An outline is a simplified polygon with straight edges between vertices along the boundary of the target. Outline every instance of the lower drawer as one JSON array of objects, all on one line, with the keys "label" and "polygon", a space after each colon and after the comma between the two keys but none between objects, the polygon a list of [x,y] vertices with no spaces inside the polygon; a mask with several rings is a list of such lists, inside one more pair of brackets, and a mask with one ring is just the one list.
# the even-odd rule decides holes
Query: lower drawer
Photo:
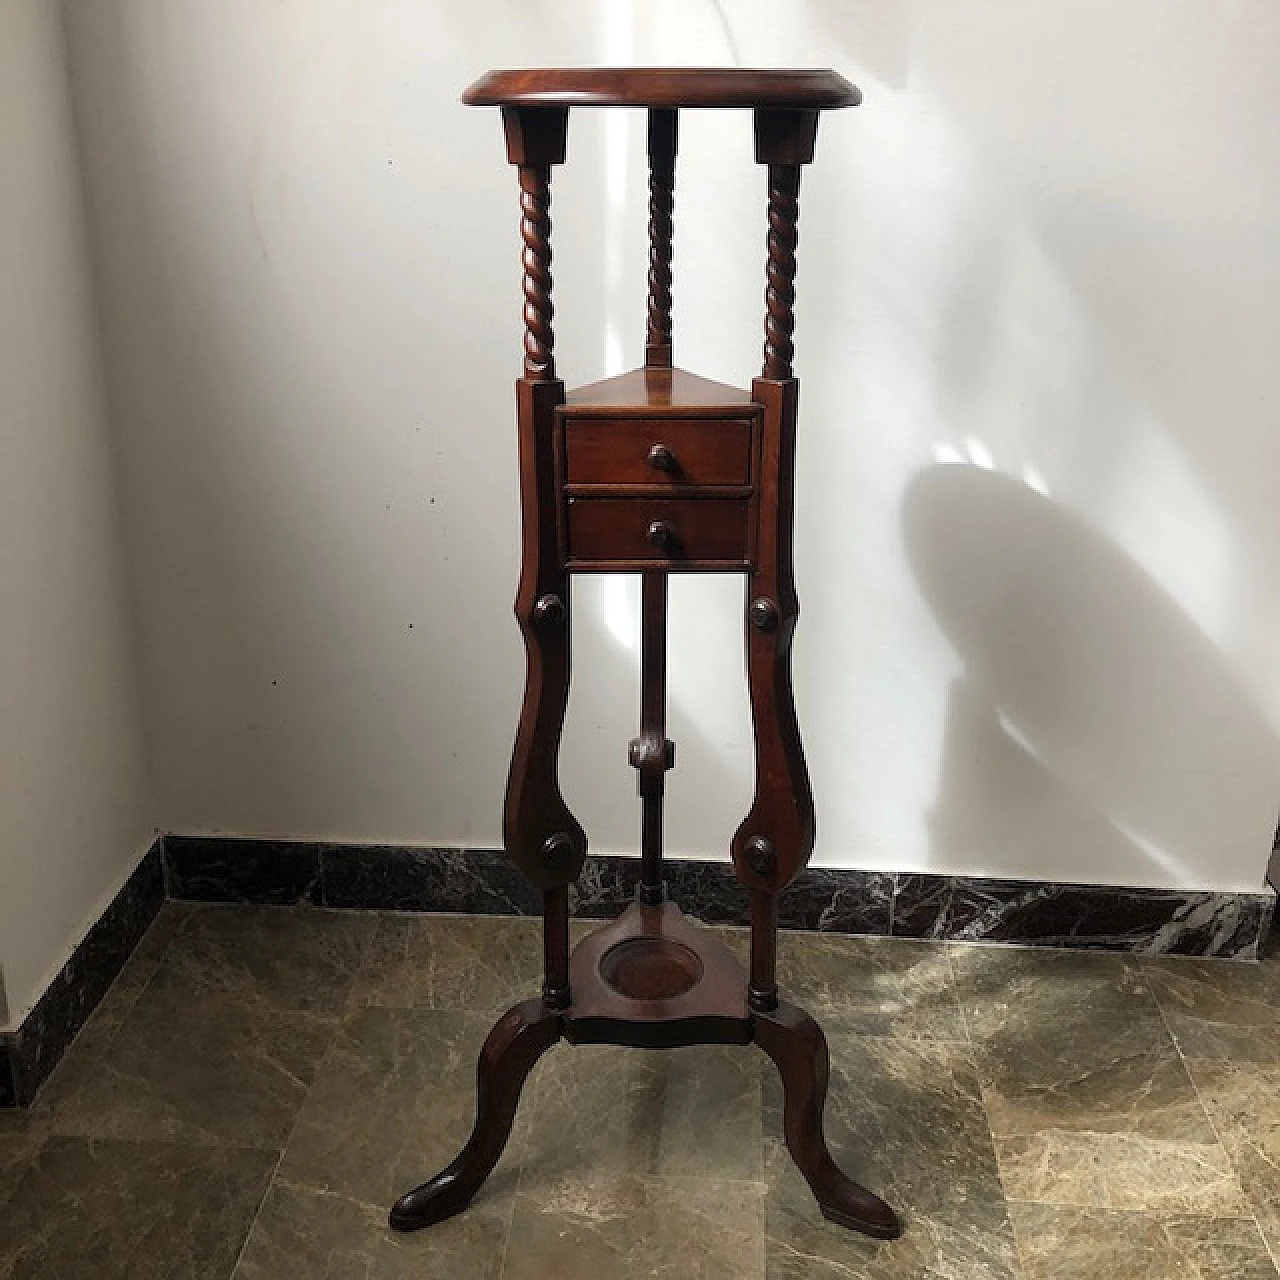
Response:
[{"label": "lower drawer", "polygon": [[567,506],[567,557],[570,567],[621,567],[661,562],[671,567],[746,568],[749,558],[749,503],[747,499],[683,499],[641,498],[569,498]]}]

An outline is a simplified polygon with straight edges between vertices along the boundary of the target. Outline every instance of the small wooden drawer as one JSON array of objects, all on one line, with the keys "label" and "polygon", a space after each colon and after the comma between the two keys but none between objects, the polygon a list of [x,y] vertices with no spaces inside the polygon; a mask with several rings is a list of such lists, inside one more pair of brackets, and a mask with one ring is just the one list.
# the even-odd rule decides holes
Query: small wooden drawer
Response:
[{"label": "small wooden drawer", "polygon": [[676,567],[745,567],[749,560],[749,501],[741,498],[710,498],[694,499],[570,497],[567,506],[567,553],[571,567],[624,567],[630,564],[661,563]]},{"label": "small wooden drawer", "polygon": [[727,419],[616,419],[568,418],[565,423],[566,479],[570,485],[597,484],[663,487],[686,486],[747,486],[750,482],[751,421]]}]

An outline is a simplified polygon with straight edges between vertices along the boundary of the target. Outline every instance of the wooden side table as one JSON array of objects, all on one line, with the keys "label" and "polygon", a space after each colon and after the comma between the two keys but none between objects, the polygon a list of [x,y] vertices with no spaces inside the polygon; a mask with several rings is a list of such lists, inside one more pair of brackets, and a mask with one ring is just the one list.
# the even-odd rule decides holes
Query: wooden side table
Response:
[{"label": "wooden side table", "polygon": [[[465,104],[501,107],[509,161],[518,167],[523,248],[524,374],[517,387],[524,565],[515,608],[527,649],[527,682],[507,788],[503,829],[507,853],[544,893],[544,986],[541,996],[513,1006],[492,1028],[478,1063],[478,1112],[472,1136],[454,1163],[392,1207],[391,1226],[409,1231],[463,1210],[499,1159],[509,1135],[522,1085],[539,1056],[558,1040],[658,1048],[708,1043],[757,1044],[774,1060],[785,1087],[785,1143],[828,1219],[872,1236],[894,1238],[902,1229],[891,1207],[839,1171],[821,1132],[829,1066],[825,1036],[811,1016],[778,996],[775,973],[778,894],[807,862],[814,840],[814,809],[791,688],[790,647],[799,607],[792,572],[793,479],[798,385],[791,368],[800,167],[812,161],[819,111],[857,105],[860,92],[833,71],[548,69],[491,72],[466,89]],[[662,832],[664,781],[675,755],[665,731],[667,578],[673,571],[746,574],[746,650],[755,740],[756,787],[753,805],[731,841],[734,870],[751,895],[750,974],[712,932],[691,925],[665,894]],[[553,353],[549,187],[552,166],[564,163],[569,108],[642,107],[648,111],[649,207],[648,324],[644,367],[568,393],[556,374]],[[559,792],[557,758],[569,688],[571,575],[580,571],[637,571],[642,577],[642,698],[640,735],[629,744],[642,800],[642,870],[635,903],[570,951],[568,888],[583,868],[588,839]],[[672,211],[679,108],[741,108],[753,111],[756,161],[768,166],[767,284],[763,369],[748,393],[674,368],[672,362]]]}]

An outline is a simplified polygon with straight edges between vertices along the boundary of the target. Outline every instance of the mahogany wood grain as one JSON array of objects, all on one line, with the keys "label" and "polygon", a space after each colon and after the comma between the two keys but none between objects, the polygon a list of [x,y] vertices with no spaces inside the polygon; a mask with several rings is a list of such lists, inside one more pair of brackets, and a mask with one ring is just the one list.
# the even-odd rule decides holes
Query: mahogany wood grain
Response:
[{"label": "mahogany wood grain", "polygon": [[754,890],[750,894],[750,917],[751,935],[750,958],[749,1003],[753,1011],[768,1011],[777,1007],[778,999],[776,968],[778,914],[778,898],[776,893]]},{"label": "mahogany wood grain", "polygon": [[762,378],[783,381],[792,377],[795,287],[800,166],[771,164],[769,168],[765,336]]},{"label": "mahogany wood grain", "polygon": [[[752,1040],[752,1024],[747,1002],[747,976],[734,955],[714,933],[690,922],[673,902],[651,905],[636,900],[618,918],[579,941],[569,961],[573,1002],[565,1017],[563,1034],[570,1043],[609,1043],[651,1048],[713,1043],[746,1044]],[[643,960],[650,989],[677,990],[677,994],[658,999],[640,991],[628,996],[610,984],[606,958],[615,947],[637,940],[649,940],[652,944]],[[686,950],[695,953],[701,966],[696,982],[689,986]]]},{"label": "mahogany wood grain", "polygon": [[570,581],[559,554],[555,493],[554,411],[564,395],[562,382],[519,380],[517,386],[523,545],[521,579],[514,608],[526,646],[526,680],[524,698],[508,777],[503,826],[505,850],[533,883],[543,890],[574,881],[582,868],[587,852],[587,835],[567,806],[559,789],[557,759],[569,692],[571,615]]},{"label": "mahogany wood grain", "polygon": [[[738,878],[753,891],[779,892],[807,864],[815,838],[814,804],[793,697],[790,654],[800,603],[795,589],[792,559],[795,448],[798,383],[755,380],[752,393],[763,406],[762,455],[769,463],[762,467],[758,492],[759,514],[754,566],[748,578],[745,626],[748,678],[755,742],[755,792],[752,807],[732,839],[731,850]],[[749,845],[756,838],[768,841],[773,853],[771,864],[749,856]]]},{"label": "mahogany wood grain", "polygon": [[544,967],[543,999],[548,1008],[559,1010],[568,1007],[571,998],[569,978],[569,914],[568,891],[566,885],[558,885],[544,891],[543,919]]},{"label": "mahogany wood grain", "polygon": [[667,658],[667,575],[659,570],[642,574],[641,643],[641,720],[639,737],[631,743],[630,758],[638,773],[638,789],[642,804],[640,901],[651,905],[661,903],[665,896],[663,873],[663,813],[666,771],[674,764],[674,745],[666,738]]},{"label": "mahogany wood grain", "polygon": [[675,166],[677,147],[677,111],[669,108],[650,108],[648,115],[649,200],[649,257],[647,323],[645,367],[671,368],[672,364],[672,293],[673,221]]},{"label": "mahogany wood grain", "polygon": [[747,567],[749,555],[748,501],[742,499],[705,496],[693,499],[649,498],[576,498],[569,501],[567,515],[567,556],[570,569],[641,566],[648,567],[712,566],[722,571]]},{"label": "mahogany wood grain", "polygon": [[683,418],[758,417],[761,411],[748,391],[699,376],[678,368],[668,369],[638,368],[616,376],[568,390],[561,416]]},{"label": "mahogany wood grain", "polygon": [[493,70],[480,77],[463,92],[462,101],[471,106],[541,106],[545,107],[618,106],[665,108],[760,108],[825,110],[856,106],[861,100],[861,91],[832,69],[785,69],[641,67],[613,68],[594,67]]},{"label": "mahogany wood grain", "polygon": [[[821,1131],[829,1070],[826,1040],[812,1017],[777,998],[777,894],[807,862],[814,842],[814,809],[792,693],[789,653],[799,608],[791,567],[798,384],[792,375],[799,168],[812,160],[819,109],[854,105],[859,93],[834,72],[640,69],[496,71],[470,86],[465,101],[502,107],[508,154],[520,177],[526,375],[516,384],[524,550],[516,610],[527,650],[526,686],[508,782],[503,834],[511,857],[544,893],[544,996],[513,1007],[494,1027],[479,1058],[477,1119],[466,1147],[447,1169],[396,1202],[391,1225],[407,1230],[442,1220],[465,1207],[496,1163],[508,1139],[522,1085],[540,1054],[558,1039],[660,1048],[705,1043],[758,1044],[783,1076],[786,1145],[828,1219],[873,1236],[891,1239],[902,1227],[887,1204],[840,1172]],[[755,739],[756,783],[752,806],[730,845],[736,873],[751,894],[750,975],[715,934],[692,925],[664,895],[662,848],[663,796],[675,749],[666,738],[667,576],[674,571],[745,571],[747,668]],[[650,107],[650,226],[646,367],[568,392],[555,376],[549,207],[551,167],[564,161],[568,106],[629,105]],[[641,729],[629,748],[643,802],[641,883],[636,903],[569,952],[568,885],[583,868],[587,838],[558,790],[557,759],[569,688],[571,572],[642,571]],[[671,368],[671,275],[676,107],[752,107],[757,160],[769,170],[764,366],[750,393]]]},{"label": "mahogany wood grain", "polygon": [[[735,419],[716,420],[635,418],[631,419],[573,418],[565,422],[566,482],[570,485],[587,484],[643,486],[657,491],[682,486],[747,486],[751,478],[752,421]],[[655,449],[664,451],[665,459],[654,460]]]},{"label": "mahogany wood grain", "polygon": [[520,194],[525,337],[524,375],[531,380],[554,379],[551,258],[550,185],[551,166],[564,162],[568,111],[562,108],[504,107],[502,115],[509,162],[517,166]]},{"label": "mahogany wood grain", "polygon": [[522,255],[524,306],[524,377],[534,380],[555,378],[553,318],[550,231],[550,166],[522,164],[518,168],[520,188]]}]

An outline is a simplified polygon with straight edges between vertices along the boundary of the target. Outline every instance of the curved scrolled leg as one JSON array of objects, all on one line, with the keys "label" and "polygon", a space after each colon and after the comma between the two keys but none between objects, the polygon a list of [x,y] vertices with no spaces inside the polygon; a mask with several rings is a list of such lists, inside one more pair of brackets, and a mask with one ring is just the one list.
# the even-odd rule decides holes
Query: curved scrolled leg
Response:
[{"label": "curved scrolled leg", "polygon": [[827,1090],[829,1062],[826,1039],[817,1023],[802,1009],[782,1001],[773,1012],[753,1012],[754,1040],[778,1066],[784,1088],[784,1131],[787,1148],[818,1201],[822,1213],[828,1220],[875,1238],[894,1239],[901,1235],[902,1227],[897,1215],[884,1201],[845,1175],[832,1159],[823,1134],[823,1112]]},{"label": "curved scrolled leg", "polygon": [[749,889],[777,894],[806,864],[815,842],[814,803],[799,730],[791,679],[791,644],[800,608],[792,573],[792,477],[794,462],[798,383],[794,380],[780,383],[757,379],[752,384],[752,400],[762,405],[762,452],[778,459],[779,483],[762,487],[755,565],[747,577],[745,632],[747,666],[755,745],[755,792],[751,808],[732,839],[731,851],[738,877]]},{"label": "curved scrolled leg", "polygon": [[464,1210],[499,1160],[509,1137],[522,1087],[537,1060],[561,1036],[561,1016],[534,998],[512,1007],[495,1025],[483,1045],[477,1068],[478,1097],[477,1114],[472,1134],[459,1156],[435,1177],[401,1197],[390,1211],[389,1224],[396,1230],[409,1231],[435,1224]]}]

